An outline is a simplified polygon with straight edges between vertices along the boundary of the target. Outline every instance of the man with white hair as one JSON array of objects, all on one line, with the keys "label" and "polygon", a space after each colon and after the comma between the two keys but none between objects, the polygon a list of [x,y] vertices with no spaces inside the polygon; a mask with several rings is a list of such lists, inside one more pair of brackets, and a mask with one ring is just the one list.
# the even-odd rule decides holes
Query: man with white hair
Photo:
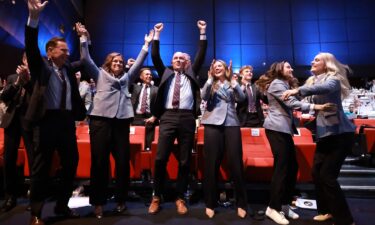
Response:
[{"label": "man with white hair", "polygon": [[199,104],[196,97],[199,90],[199,84],[196,76],[204,61],[207,46],[206,33],[206,22],[201,20],[197,22],[200,33],[199,49],[194,62],[190,67],[186,53],[180,52],[174,53],[172,61],[172,70],[164,66],[164,64],[161,59],[159,47],[160,43],[160,33],[163,28],[163,24],[159,23],[154,26],[155,34],[152,46],[152,61],[161,79],[155,105],[152,114],[160,118],[160,127],[157,152],[155,162],[154,185],[154,195],[148,211],[151,214],[156,214],[160,209],[160,202],[166,175],[166,166],[176,138],[179,144],[178,154],[179,156],[179,168],[177,182],[177,196],[176,205],[178,214],[184,215],[188,212],[184,198],[184,194],[187,190],[190,165],[191,151],[193,146],[195,131],[195,125],[196,109]]}]

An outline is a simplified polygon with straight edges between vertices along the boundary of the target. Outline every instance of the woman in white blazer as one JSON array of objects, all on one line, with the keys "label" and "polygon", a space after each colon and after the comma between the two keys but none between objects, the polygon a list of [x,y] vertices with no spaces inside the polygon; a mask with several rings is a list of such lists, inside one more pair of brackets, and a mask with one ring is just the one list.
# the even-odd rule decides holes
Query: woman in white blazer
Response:
[{"label": "woman in white blazer", "polygon": [[235,105],[235,101],[242,101],[246,98],[238,82],[230,78],[230,71],[224,61],[220,60],[215,60],[212,65],[208,74],[209,77],[201,92],[202,100],[207,101],[207,106],[200,123],[205,126],[204,139],[204,196],[206,207],[206,215],[211,219],[215,214],[214,210],[217,205],[218,195],[217,186],[217,182],[220,165],[224,154],[226,154],[236,194],[237,213],[240,218],[245,218],[247,209],[247,202],[246,191],[243,173],[242,146],[241,134],[239,121],[237,117]]},{"label": "woman in white blazer", "polygon": [[119,213],[123,212],[126,208],[125,203],[128,189],[130,173],[129,159],[130,155],[129,137],[130,123],[134,116],[134,112],[129,91],[129,88],[138,76],[143,63],[148,53],[148,48],[154,34],[153,29],[144,39],[144,44],[135,62],[128,72],[125,72],[124,58],[121,54],[115,52],[108,54],[101,68],[97,67],[91,58],[88,49],[88,45],[87,41],[88,33],[83,25],[77,24],[76,29],[81,41],[81,57],[88,74],[95,80],[97,92],[92,103],[91,111],[88,112],[90,120],[91,166],[90,177],[90,204],[94,206],[94,210],[95,216],[99,219],[103,217],[103,206],[106,202],[107,198],[107,189],[110,171],[110,154],[112,153],[115,163],[115,174],[116,178],[115,195],[115,200],[117,204],[115,211]]},{"label": "woman in white blazer", "polygon": [[296,182],[298,169],[294,143],[292,136],[297,131],[293,121],[293,109],[299,109],[303,111],[308,111],[313,108],[317,110],[324,109],[329,110],[329,103],[325,106],[321,105],[315,105],[308,103],[304,103],[293,97],[288,97],[285,101],[281,100],[281,96],[286,90],[290,89],[290,84],[293,80],[293,70],[291,66],[288,62],[283,61],[272,64],[270,68],[256,83],[261,91],[263,91],[267,94],[269,110],[263,126],[266,130],[266,135],[271,147],[274,159],[274,170],[271,183],[270,194],[270,201],[266,211],[267,216],[279,224],[289,224],[289,221],[283,216],[285,215],[291,219],[298,219],[299,215],[292,211],[288,204],[291,203]]},{"label": "woman in white blazer", "polygon": [[352,216],[343,193],[337,180],[342,165],[346,157],[351,151],[354,141],[355,126],[349,120],[344,113],[342,105],[342,100],[349,95],[350,84],[347,78],[347,74],[350,70],[348,66],[340,63],[331,53],[319,53],[314,59],[311,64],[311,72],[315,75],[307,81],[305,85],[293,90],[286,91],[283,95],[284,99],[292,95],[311,96],[313,103],[322,104],[329,102],[337,105],[336,110],[331,112],[320,112],[316,113],[316,126],[317,146],[314,158],[312,173],[317,194],[318,215],[314,217],[314,220],[321,221],[333,219],[334,224],[347,225],[354,224]]}]

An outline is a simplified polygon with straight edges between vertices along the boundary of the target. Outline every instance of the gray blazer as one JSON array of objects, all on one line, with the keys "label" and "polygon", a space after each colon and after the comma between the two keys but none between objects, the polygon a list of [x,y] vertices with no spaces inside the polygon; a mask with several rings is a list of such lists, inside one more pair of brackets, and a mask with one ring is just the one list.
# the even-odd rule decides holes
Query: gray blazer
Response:
[{"label": "gray blazer", "polygon": [[225,81],[224,85],[217,90],[212,94],[211,90],[213,83],[213,79],[208,79],[203,88],[201,92],[201,98],[207,102],[207,107],[201,119],[201,124],[217,125],[230,126],[240,126],[236,111],[235,102],[242,102],[246,97],[238,83],[233,89],[228,81]]},{"label": "gray blazer", "polygon": [[288,100],[282,102],[285,104],[283,105],[280,104],[280,99],[283,92],[290,89],[289,84],[285,81],[278,79],[274,79],[271,83],[267,91],[267,96],[269,104],[269,108],[268,115],[266,118],[263,126],[267,129],[276,131],[286,133],[293,135],[293,131],[292,122],[293,118],[292,109],[300,109],[303,111],[308,111],[310,107],[310,103],[305,103],[298,101],[295,97],[291,96]]},{"label": "gray blazer", "polygon": [[101,68],[97,67],[91,58],[88,49],[87,42],[81,42],[81,58],[90,77],[95,80],[97,92],[96,92],[91,110],[88,114],[94,116],[123,119],[135,117],[131,100],[131,95],[129,92],[129,86],[135,81],[138,76],[138,73],[148,53],[148,52],[142,49],[133,65],[128,72],[123,75],[119,79],[112,76],[107,72]]},{"label": "gray blazer", "polygon": [[301,96],[307,96],[314,95],[312,98],[313,103],[318,104],[333,103],[337,105],[337,112],[327,112],[319,111],[316,116],[316,134],[318,138],[327,137],[325,136],[335,135],[347,132],[354,132],[355,128],[354,124],[345,116],[342,105],[341,94],[341,86],[340,81],[333,76],[327,76],[325,73],[322,78],[319,82],[313,85],[305,85],[300,87],[299,90]]}]

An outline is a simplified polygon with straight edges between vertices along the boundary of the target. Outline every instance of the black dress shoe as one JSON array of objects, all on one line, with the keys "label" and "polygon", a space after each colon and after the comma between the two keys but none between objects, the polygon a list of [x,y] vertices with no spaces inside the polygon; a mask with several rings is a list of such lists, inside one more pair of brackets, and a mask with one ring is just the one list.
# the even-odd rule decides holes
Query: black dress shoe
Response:
[{"label": "black dress shoe", "polygon": [[78,213],[71,209],[67,206],[63,206],[63,207],[56,206],[54,209],[54,213],[59,216],[62,216],[68,218],[78,218],[81,216]]},{"label": "black dress shoe", "polygon": [[125,204],[126,203],[118,203],[114,211],[118,213],[123,213],[127,208]]},{"label": "black dress shoe", "polygon": [[1,208],[1,212],[7,212],[14,208],[15,207],[17,203],[15,198],[9,198],[7,199],[6,199]]},{"label": "black dress shoe", "polygon": [[254,214],[252,218],[255,220],[260,221],[264,220],[265,218],[265,212],[262,210],[257,210]]},{"label": "black dress shoe", "polygon": [[102,205],[95,205],[94,210],[95,217],[98,219],[102,219],[103,217],[103,209]]}]

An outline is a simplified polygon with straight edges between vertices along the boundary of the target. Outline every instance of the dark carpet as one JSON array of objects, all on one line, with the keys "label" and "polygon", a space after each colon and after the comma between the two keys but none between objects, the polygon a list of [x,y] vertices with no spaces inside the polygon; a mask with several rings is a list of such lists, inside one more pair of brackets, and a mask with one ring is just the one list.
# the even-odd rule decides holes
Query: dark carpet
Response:
[{"label": "dark carpet", "polygon": [[[117,224],[146,225],[158,224],[175,225],[209,225],[213,224],[222,225],[226,224],[237,225],[251,224],[258,225],[274,225],[275,223],[267,218],[261,221],[257,221],[249,217],[242,219],[238,218],[233,207],[219,207],[215,216],[213,219],[208,219],[205,214],[204,208],[204,204],[200,201],[189,206],[189,211],[188,215],[182,216],[176,214],[174,203],[170,202],[163,203],[162,211],[156,215],[147,215],[147,207],[145,203],[141,201],[132,201],[127,203],[128,208],[126,212],[120,215],[113,213],[112,210],[116,205],[110,201],[105,207],[105,213],[104,218],[99,220],[95,218],[92,213],[92,207],[83,207],[75,209],[80,213],[82,217],[78,219],[64,219],[55,216],[53,212],[54,202],[46,202],[43,213],[43,218],[46,224],[67,225],[83,225],[94,224],[113,225]],[[356,223],[358,225],[371,225],[375,224],[375,199],[349,198],[348,201]],[[17,225],[29,223],[30,214],[25,210],[27,205],[27,200],[20,199],[16,208],[9,212],[0,215],[0,225]],[[316,214],[316,210],[297,209],[296,212],[300,214],[300,219],[290,221],[290,225],[325,225],[332,224],[332,222],[316,222],[311,219]],[[266,204],[250,204],[254,210],[265,209]]]}]

